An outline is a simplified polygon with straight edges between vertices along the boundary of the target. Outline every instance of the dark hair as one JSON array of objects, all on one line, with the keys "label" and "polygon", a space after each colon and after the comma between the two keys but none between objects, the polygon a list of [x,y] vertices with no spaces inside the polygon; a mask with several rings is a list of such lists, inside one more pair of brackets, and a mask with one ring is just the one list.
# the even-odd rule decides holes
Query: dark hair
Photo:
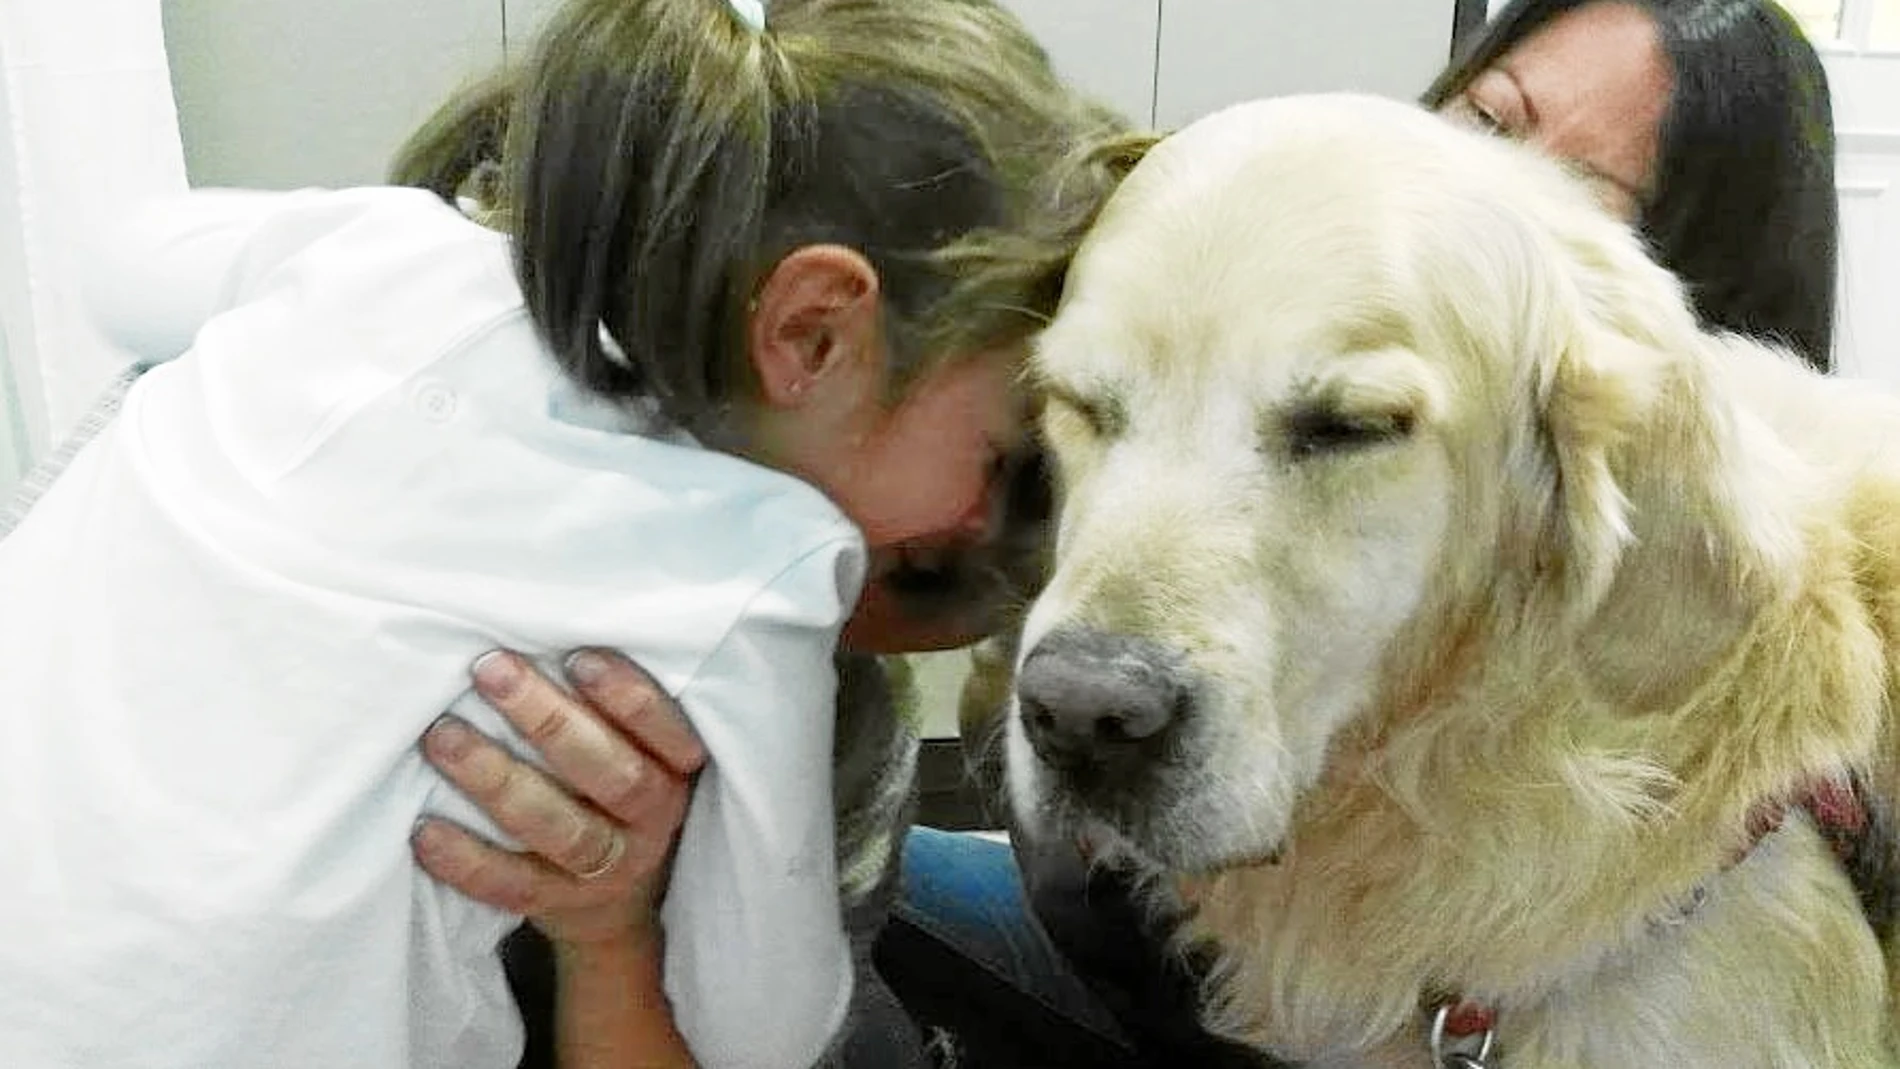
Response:
[{"label": "dark hair", "polygon": [[1641,208],[1638,226],[1659,262],[1682,278],[1704,325],[1782,343],[1818,370],[1832,370],[1838,233],[1832,113],[1827,79],[1819,58],[1791,16],[1770,0],[1515,0],[1475,36],[1422,97],[1426,107],[1443,107],[1513,46],[1563,13],[1600,2],[1626,2],[1651,14],[1672,72],[1672,95],[1661,124],[1654,193]]},{"label": "dark hair", "polygon": [[879,273],[894,382],[905,383],[934,361],[1023,341],[1053,313],[1062,268],[1080,229],[1062,221],[1090,214],[1106,189],[1052,188],[1045,180],[1081,141],[1120,125],[1108,112],[1065,87],[1020,22],[989,0],[785,0],[771,5],[764,33],[745,24],[723,0],[569,0],[552,19],[528,61],[453,100],[404,147],[393,175],[449,198],[463,192],[499,142],[502,158],[497,223],[514,236],[516,268],[530,313],[557,360],[577,381],[610,398],[652,397],[677,424],[708,434],[753,388],[741,329],[754,286],[784,254],[801,245],[836,242],[862,252]]}]

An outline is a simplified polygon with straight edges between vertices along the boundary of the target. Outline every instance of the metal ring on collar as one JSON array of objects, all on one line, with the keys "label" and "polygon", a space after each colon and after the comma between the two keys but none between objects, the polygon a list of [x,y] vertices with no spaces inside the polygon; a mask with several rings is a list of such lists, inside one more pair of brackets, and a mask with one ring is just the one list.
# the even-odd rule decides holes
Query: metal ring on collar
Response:
[{"label": "metal ring on collar", "polygon": [[1494,1029],[1487,1028],[1478,1040],[1478,1051],[1474,1054],[1464,1051],[1446,1050],[1446,1026],[1454,1007],[1452,1003],[1448,1002],[1439,1006],[1433,1016],[1429,1042],[1430,1052],[1435,1069],[1492,1069],[1489,1060],[1495,1041]]}]

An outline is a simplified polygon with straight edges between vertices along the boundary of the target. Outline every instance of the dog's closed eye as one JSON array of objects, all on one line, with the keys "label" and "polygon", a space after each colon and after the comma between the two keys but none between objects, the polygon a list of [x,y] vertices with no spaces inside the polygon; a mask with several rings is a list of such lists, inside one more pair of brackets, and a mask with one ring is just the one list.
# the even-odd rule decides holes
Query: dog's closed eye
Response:
[{"label": "dog's closed eye", "polygon": [[1283,432],[1288,452],[1295,460],[1346,453],[1401,440],[1411,435],[1416,420],[1410,411],[1349,412],[1327,404],[1310,404],[1294,409],[1285,416]]},{"label": "dog's closed eye", "polygon": [[1047,384],[1044,388],[1044,421],[1070,419],[1075,421],[1094,438],[1112,438],[1120,436],[1126,429],[1126,411],[1120,399],[1112,393],[1099,391],[1087,394],[1056,384]]}]

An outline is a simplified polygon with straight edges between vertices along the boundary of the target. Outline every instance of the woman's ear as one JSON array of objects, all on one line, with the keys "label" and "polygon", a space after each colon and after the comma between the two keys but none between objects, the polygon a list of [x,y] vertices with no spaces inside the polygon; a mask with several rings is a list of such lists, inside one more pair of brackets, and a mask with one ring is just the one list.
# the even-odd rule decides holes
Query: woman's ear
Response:
[{"label": "woman's ear", "polygon": [[755,295],[746,333],[750,361],[759,381],[761,401],[769,408],[798,408],[842,385],[860,382],[864,371],[878,371],[881,298],[878,273],[858,251],[834,244],[797,247],[779,261],[766,276]]}]

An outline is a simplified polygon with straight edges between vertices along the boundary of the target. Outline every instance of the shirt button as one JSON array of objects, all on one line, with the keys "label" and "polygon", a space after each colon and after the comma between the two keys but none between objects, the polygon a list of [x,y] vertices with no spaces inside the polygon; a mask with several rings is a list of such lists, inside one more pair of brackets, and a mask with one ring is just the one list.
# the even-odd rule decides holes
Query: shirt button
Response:
[{"label": "shirt button", "polygon": [[454,390],[443,383],[426,380],[417,384],[412,393],[412,404],[425,421],[436,423],[445,423],[454,418],[458,408],[458,397]]}]

